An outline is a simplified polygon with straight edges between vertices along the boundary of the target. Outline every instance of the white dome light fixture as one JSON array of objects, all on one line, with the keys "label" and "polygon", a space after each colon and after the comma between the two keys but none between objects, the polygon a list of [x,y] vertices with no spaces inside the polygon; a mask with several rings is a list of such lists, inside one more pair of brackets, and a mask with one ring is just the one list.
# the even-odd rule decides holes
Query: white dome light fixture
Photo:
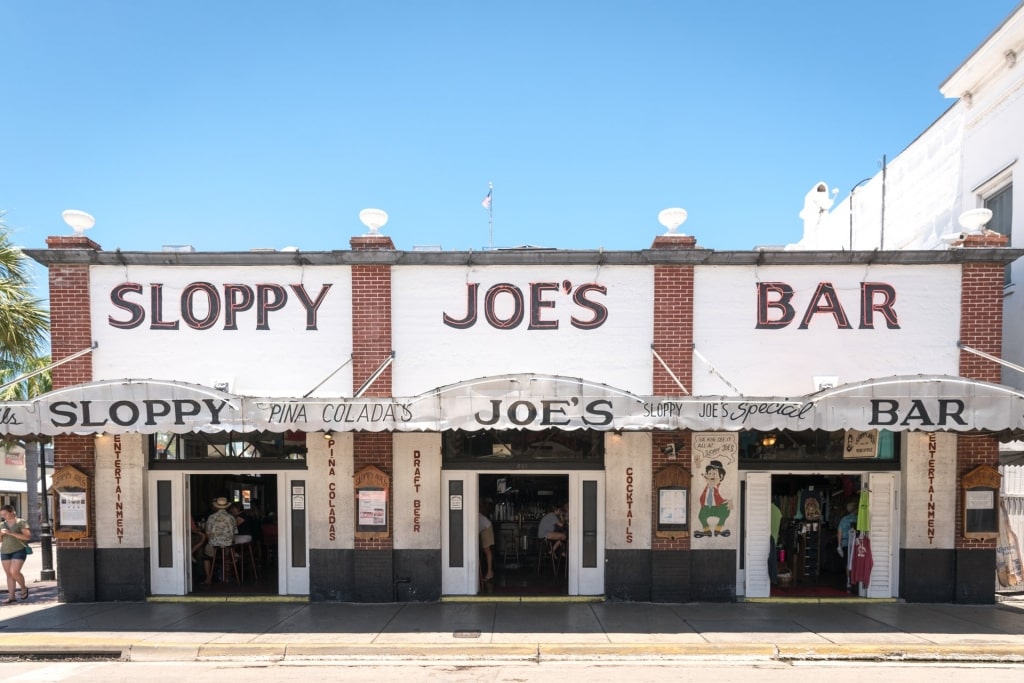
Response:
[{"label": "white dome light fixture", "polygon": [[62,218],[67,225],[72,228],[75,234],[80,235],[95,225],[95,221],[94,217],[87,213],[82,211],[71,209],[62,211]]},{"label": "white dome light fixture", "polygon": [[379,235],[379,229],[385,225],[388,221],[388,214],[383,210],[372,208],[368,208],[360,211],[359,216],[360,221],[370,230],[367,236],[375,236]]},{"label": "white dome light fixture", "polygon": [[667,208],[658,213],[658,222],[667,229],[666,235],[670,235],[683,234],[676,232],[679,226],[683,224],[686,220],[688,215],[686,210],[681,208]]},{"label": "white dome light fixture", "polygon": [[977,208],[962,213],[959,217],[959,224],[968,234],[981,234],[985,225],[991,220],[993,213],[990,209],[984,208]]}]

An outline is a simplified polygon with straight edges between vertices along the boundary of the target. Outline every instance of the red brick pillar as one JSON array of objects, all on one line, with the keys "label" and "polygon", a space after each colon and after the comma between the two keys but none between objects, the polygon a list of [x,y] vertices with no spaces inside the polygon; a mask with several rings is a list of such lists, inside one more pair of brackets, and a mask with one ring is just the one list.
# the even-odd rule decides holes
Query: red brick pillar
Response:
[{"label": "red brick pillar", "polygon": [[[654,265],[654,297],[653,346],[657,353],[687,391],[692,391],[693,301],[694,285],[694,269],[692,265]],[[652,600],[657,602],[672,601],[684,602],[690,600],[690,538],[669,539],[656,537],[658,491],[652,490]],[[655,474],[668,464],[678,464],[691,471],[691,441],[689,432],[668,432],[659,430],[652,434],[652,488]],[[653,361],[652,387],[654,396],[683,396],[687,395],[656,357]],[[662,235],[655,238],[652,250],[692,250],[696,248],[696,238],[684,235]],[[664,448],[675,443],[676,460],[670,462]]]},{"label": "red brick pillar", "polygon": [[[353,379],[354,393],[392,353],[391,304],[391,269],[389,265],[353,265],[352,270]],[[354,472],[371,464],[393,477],[393,435],[389,432],[355,432],[354,437]],[[389,532],[385,538],[373,539],[355,538],[355,551],[391,551],[393,547],[393,490],[388,492],[388,508]],[[353,251],[394,251],[395,247],[390,237],[379,235],[352,237],[350,243]],[[390,397],[392,393],[392,370],[390,365],[363,394],[368,397]],[[357,584],[369,578],[356,576]],[[390,570],[386,578],[390,582]]]},{"label": "red brick pillar", "polygon": [[[50,309],[51,360],[55,362],[92,346],[90,311],[90,284],[88,263],[52,263],[48,269]],[[93,572],[64,571],[64,567],[90,561],[96,547],[95,536],[78,540],[55,539],[60,582],[59,593],[66,602],[95,600],[95,586],[91,578]],[[95,481],[95,438],[91,435],[67,435],[54,437],[54,471],[71,464]],[[59,389],[89,382],[93,379],[91,354],[85,354],[76,359],[53,368],[51,372],[52,388]],[[48,249],[83,250],[100,251],[101,247],[83,235],[49,237],[46,241]],[[96,529],[96,507],[94,482],[88,495],[93,504],[90,513],[90,529]]]},{"label": "red brick pillar", "polygon": [[[996,540],[972,539],[963,537],[962,476],[979,465],[998,466],[998,441],[992,437],[960,434],[957,440],[957,502],[955,516],[955,546],[957,553],[956,602],[989,603],[994,600],[993,584]],[[996,357],[1001,357],[1003,312],[1004,265],[989,263],[965,263],[962,267],[961,316],[960,341],[965,345]],[[1001,365],[961,349],[959,360],[959,373],[962,377],[993,383],[1001,383]],[[990,248],[1007,246],[1008,238],[994,233],[967,236],[963,248]]]}]

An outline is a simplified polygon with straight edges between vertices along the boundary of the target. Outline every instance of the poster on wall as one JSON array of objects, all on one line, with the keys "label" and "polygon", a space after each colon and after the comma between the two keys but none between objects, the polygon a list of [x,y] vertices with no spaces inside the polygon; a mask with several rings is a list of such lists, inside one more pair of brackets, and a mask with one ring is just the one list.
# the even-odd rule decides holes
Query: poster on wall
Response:
[{"label": "poster on wall", "polygon": [[79,527],[85,527],[87,523],[87,515],[86,496],[85,492],[60,491],[59,494],[59,512],[61,521],[64,526]]},{"label": "poster on wall", "polygon": [[[726,433],[702,432],[693,434],[692,441],[696,519],[692,534],[698,548],[701,544],[710,547],[731,547],[731,543],[717,542],[729,538],[732,534],[734,523],[731,519],[735,506],[734,501],[737,472],[738,435],[734,432]],[[698,476],[705,480],[702,488],[699,483]]]},{"label": "poster on wall", "polygon": [[680,487],[675,488],[665,488],[659,489],[659,515],[658,522],[659,526],[666,526],[679,525],[685,527],[686,521],[687,489]]},{"label": "poster on wall", "polygon": [[843,459],[873,459],[877,457],[878,453],[878,430],[860,431],[850,429],[846,431],[844,439]]},{"label": "poster on wall", "polygon": [[358,493],[358,525],[362,527],[379,528],[387,526],[387,509],[386,492],[381,489],[361,489]]}]

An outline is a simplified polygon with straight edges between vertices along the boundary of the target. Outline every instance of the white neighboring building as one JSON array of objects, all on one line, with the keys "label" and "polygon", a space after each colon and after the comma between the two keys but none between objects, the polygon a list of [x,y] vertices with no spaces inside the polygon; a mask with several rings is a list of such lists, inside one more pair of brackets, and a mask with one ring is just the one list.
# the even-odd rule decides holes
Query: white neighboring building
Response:
[{"label": "white neighboring building", "polygon": [[13,442],[6,446],[0,442],[0,487],[0,505],[13,505],[19,516],[24,516],[28,506],[25,461],[25,450],[19,443]]},{"label": "white neighboring building", "polygon": [[[945,113],[873,177],[860,182],[847,197],[833,207],[834,196],[823,182],[816,184],[807,195],[803,212],[804,236],[787,250],[929,250],[957,248],[956,235],[963,230],[958,217],[975,208],[990,208],[994,213],[986,228],[1010,237],[1010,247],[1024,246],[1024,211],[1012,209],[1022,203],[1024,164],[1024,63],[1024,5],[1020,5],[940,86],[941,94],[956,101]],[[1024,367],[1024,258],[1008,266],[1004,303],[1003,360]],[[1004,366],[1002,383],[1024,390],[1024,373]]]}]

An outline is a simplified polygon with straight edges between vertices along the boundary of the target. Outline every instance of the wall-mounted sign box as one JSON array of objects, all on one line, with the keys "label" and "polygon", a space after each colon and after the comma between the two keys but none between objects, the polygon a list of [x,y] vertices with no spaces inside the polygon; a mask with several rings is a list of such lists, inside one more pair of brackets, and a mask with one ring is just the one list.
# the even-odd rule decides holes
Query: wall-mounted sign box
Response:
[{"label": "wall-mounted sign box", "polygon": [[1001,476],[997,470],[989,466],[981,465],[962,476],[963,537],[967,538],[986,539],[994,539],[998,537],[999,525],[998,505]]},{"label": "wall-mounted sign box", "polygon": [[90,478],[75,467],[65,466],[53,474],[51,490],[53,498],[53,534],[54,538],[71,540],[91,537],[90,521],[92,508],[90,496]]},{"label": "wall-mounted sign box", "polygon": [[388,525],[388,499],[390,488],[390,476],[373,466],[369,466],[356,473],[354,477],[356,516],[356,538],[387,538],[389,534]]},{"label": "wall-mounted sign box", "polygon": [[688,512],[691,477],[690,473],[680,465],[669,465],[655,474],[654,483],[657,494],[657,517],[656,536],[666,538],[684,538],[688,536]]}]

